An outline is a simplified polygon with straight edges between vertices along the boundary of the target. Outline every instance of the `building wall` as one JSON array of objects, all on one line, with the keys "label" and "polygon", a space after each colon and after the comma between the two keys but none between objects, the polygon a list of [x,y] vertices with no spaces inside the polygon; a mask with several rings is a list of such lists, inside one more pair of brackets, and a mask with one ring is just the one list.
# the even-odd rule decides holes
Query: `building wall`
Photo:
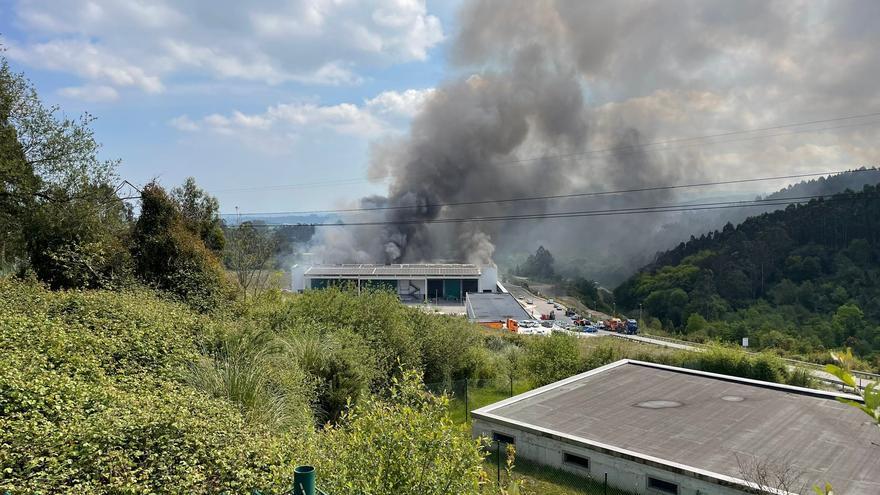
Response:
[{"label": "building wall", "polygon": [[495,292],[498,280],[497,266],[483,266],[481,269],[481,275],[478,284],[478,289],[480,293],[487,291]]},{"label": "building wall", "polygon": [[[475,418],[472,424],[473,436],[484,436],[491,439],[494,431],[515,438],[516,456],[541,464],[561,469],[579,475],[601,481],[607,472],[609,485],[638,494],[659,495],[665,493],[647,489],[647,477],[650,476],[677,484],[679,488],[679,495],[742,495],[747,492],[696,478],[617,457],[584,447],[581,447],[521,430],[512,426],[500,425]],[[565,452],[589,459],[591,468],[587,469],[564,462],[563,457]]]},{"label": "building wall", "polygon": [[304,275],[306,267],[303,265],[296,264],[291,269],[291,290],[294,292],[303,292],[306,288],[306,281]]}]

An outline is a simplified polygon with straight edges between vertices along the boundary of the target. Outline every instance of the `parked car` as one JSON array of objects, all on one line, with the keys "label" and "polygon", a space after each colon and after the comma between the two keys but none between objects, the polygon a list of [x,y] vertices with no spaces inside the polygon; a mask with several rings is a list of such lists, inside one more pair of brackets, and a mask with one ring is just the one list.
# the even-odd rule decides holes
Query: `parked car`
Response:
[{"label": "parked car", "polygon": [[584,327],[583,327],[585,332],[588,333],[597,333],[597,329],[595,326],[589,325]]},{"label": "parked car", "polygon": [[548,304],[555,304],[555,303],[554,299],[548,299]]},{"label": "parked car", "polygon": [[605,330],[606,326],[604,322],[605,321],[600,321],[596,324],[596,328],[600,330]]},{"label": "parked car", "polygon": [[526,304],[532,305],[533,303],[534,305],[534,301],[531,299],[526,299]]}]

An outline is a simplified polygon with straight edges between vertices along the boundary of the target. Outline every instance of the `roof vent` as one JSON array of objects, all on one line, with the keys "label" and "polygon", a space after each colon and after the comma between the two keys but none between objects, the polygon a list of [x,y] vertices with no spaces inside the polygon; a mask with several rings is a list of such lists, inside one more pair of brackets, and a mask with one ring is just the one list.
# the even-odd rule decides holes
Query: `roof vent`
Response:
[{"label": "roof vent", "polygon": [[652,409],[659,409],[681,407],[683,404],[680,402],[668,400],[649,400],[635,404],[635,407],[638,407]]}]

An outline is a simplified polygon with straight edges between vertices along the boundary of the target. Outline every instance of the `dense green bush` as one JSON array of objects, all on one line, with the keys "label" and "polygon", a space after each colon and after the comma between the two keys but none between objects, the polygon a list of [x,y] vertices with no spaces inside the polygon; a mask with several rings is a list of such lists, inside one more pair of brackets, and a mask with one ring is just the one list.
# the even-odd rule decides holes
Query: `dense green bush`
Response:
[{"label": "dense green bush", "polygon": [[[368,308],[370,298],[386,304],[383,294],[352,295],[328,290],[336,320],[325,316],[306,322],[304,304],[316,304],[320,297],[282,297],[278,295],[240,307],[238,316],[195,314],[189,306],[162,300],[150,291],[79,291],[53,292],[37,285],[0,279],[0,462],[0,489],[20,493],[244,493],[253,488],[279,493],[287,488],[293,466],[304,463],[320,465],[323,486],[333,493],[475,493],[482,459],[477,443],[448,421],[444,400],[424,394],[416,374],[400,369],[384,370],[377,360],[394,357],[394,347],[376,349],[372,346],[395,341],[388,335],[372,335],[352,322],[371,321],[348,317]],[[481,341],[477,329],[442,317],[413,318],[449,334],[474,332],[462,341]],[[316,430],[309,405],[321,416],[322,400],[333,405],[337,422]],[[401,319],[391,332],[404,332],[413,314],[399,303],[389,311]],[[452,373],[477,368],[472,357]],[[262,318],[285,322],[276,333]],[[419,367],[421,343],[411,355]],[[437,344],[450,345],[450,337],[440,337]]]},{"label": "dense green bush", "polygon": [[581,359],[578,338],[563,334],[555,333],[548,337],[536,337],[527,342],[526,350],[524,358],[525,369],[533,386],[542,386],[576,374],[584,369],[584,365]]},{"label": "dense green bush", "polygon": [[248,422],[231,401],[212,398],[176,380],[186,364],[196,358],[201,336],[208,334],[207,321],[178,305],[160,301],[148,293],[76,292],[51,293],[37,286],[0,280],[0,355],[0,488],[18,492],[63,493],[138,493],[149,492],[212,493],[222,488],[238,491],[264,483],[280,483],[294,452],[285,436]]},{"label": "dense green bush", "polygon": [[316,463],[321,472],[321,483],[324,490],[335,495],[392,495],[407,493],[423,495],[478,494],[483,455],[480,440],[472,440],[468,434],[452,423],[446,412],[446,399],[426,393],[417,374],[408,371],[399,381],[395,379],[388,399],[369,398],[346,414],[338,426],[328,428],[324,433],[322,450]]}]

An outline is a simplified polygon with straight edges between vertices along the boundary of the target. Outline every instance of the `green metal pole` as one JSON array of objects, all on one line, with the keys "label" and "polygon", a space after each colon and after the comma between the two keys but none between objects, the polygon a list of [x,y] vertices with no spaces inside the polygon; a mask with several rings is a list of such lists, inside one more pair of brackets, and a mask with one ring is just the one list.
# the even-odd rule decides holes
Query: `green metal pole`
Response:
[{"label": "green metal pole", "polygon": [[315,495],[315,481],[316,475],[314,466],[297,466],[294,471],[293,495]]}]

